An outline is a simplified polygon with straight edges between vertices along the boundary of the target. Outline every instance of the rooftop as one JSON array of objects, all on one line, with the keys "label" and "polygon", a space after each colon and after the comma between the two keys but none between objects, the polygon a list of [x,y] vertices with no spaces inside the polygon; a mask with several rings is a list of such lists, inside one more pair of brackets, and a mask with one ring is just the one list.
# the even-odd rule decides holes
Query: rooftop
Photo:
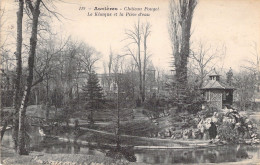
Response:
[{"label": "rooftop", "polygon": [[220,75],[218,74],[217,73],[214,68],[214,73],[210,75],[209,76],[210,80],[205,83],[207,84],[203,85],[204,86],[200,89],[235,89],[235,88],[227,83],[220,81]]},{"label": "rooftop", "polygon": [[206,84],[206,85],[201,88],[203,89],[235,89],[235,88],[223,82],[215,80],[209,80]]}]

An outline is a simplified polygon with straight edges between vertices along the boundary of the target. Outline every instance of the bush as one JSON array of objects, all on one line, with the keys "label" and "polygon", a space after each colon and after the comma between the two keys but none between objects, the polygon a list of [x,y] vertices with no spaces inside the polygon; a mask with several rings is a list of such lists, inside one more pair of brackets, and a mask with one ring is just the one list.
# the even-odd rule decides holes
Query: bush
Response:
[{"label": "bush", "polygon": [[144,103],[144,108],[148,110],[155,111],[159,106],[159,101],[154,94],[151,98],[147,98]]},{"label": "bush", "polygon": [[221,141],[225,141],[229,143],[238,143],[239,141],[239,135],[238,133],[232,124],[228,123],[224,123],[218,127],[218,134],[219,138]]},{"label": "bush", "polygon": [[185,95],[183,96],[185,99],[183,103],[179,102],[178,97],[177,91],[177,87],[175,83],[171,86],[171,97],[173,105],[178,107],[182,107],[182,108],[177,110],[177,112],[181,112],[186,111],[190,113],[195,114],[200,111],[202,110],[202,104],[206,102],[205,101],[201,90],[199,90],[199,86],[197,84],[189,83],[185,91]]}]

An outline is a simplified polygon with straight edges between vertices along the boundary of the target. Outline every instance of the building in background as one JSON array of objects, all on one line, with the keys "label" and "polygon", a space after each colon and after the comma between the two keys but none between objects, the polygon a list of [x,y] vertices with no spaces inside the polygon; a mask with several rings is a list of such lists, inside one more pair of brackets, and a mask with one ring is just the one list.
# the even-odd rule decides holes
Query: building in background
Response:
[{"label": "building in background", "polygon": [[218,109],[222,109],[225,106],[229,106],[233,104],[233,93],[235,89],[235,88],[225,83],[220,80],[220,75],[216,74],[213,74],[209,75],[209,81],[201,88],[206,101],[209,106],[210,107],[214,107]]}]

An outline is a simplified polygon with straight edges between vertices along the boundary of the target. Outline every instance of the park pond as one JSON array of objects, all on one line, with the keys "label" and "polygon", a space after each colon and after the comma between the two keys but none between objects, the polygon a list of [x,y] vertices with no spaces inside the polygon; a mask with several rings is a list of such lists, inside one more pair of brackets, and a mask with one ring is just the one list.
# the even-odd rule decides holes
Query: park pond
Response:
[{"label": "park pond", "polygon": [[[242,161],[246,159],[260,159],[260,146],[242,145],[227,145],[223,146],[209,147],[204,148],[184,149],[133,149],[132,158],[134,155],[135,159],[126,157],[127,161],[133,161],[138,163],[159,164],[185,163],[214,163],[237,162]],[[63,153],[66,154],[76,154],[99,155],[108,155],[110,149],[99,148],[91,146],[70,142],[60,140],[56,138],[50,138],[40,136],[38,127],[33,127],[30,131],[30,150],[44,153],[57,154]],[[11,130],[8,130],[5,135],[2,141],[2,145],[9,148],[13,148],[12,135]]]}]

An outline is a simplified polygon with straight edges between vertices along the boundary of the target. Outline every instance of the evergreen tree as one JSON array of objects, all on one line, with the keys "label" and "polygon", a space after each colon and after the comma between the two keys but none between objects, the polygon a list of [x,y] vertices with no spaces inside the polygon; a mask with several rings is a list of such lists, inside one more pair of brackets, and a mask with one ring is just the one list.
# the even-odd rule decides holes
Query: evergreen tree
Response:
[{"label": "evergreen tree", "polygon": [[226,80],[229,85],[232,85],[233,73],[231,67],[230,69],[226,74],[227,80]]},{"label": "evergreen tree", "polygon": [[103,98],[102,87],[100,86],[98,78],[96,73],[95,72],[91,72],[88,76],[88,80],[86,85],[84,86],[83,87],[83,95],[85,100],[87,104],[86,105],[86,109],[91,111],[90,112],[89,119],[91,124],[95,123],[94,122],[93,115],[93,111],[96,110],[101,107],[102,101],[103,103]]}]

